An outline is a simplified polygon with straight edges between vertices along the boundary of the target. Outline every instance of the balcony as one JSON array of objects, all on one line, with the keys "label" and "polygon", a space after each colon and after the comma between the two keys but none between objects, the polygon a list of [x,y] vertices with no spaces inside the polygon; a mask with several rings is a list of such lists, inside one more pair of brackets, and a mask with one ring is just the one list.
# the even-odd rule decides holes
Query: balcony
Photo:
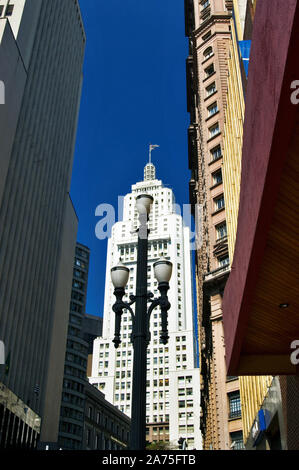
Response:
[{"label": "balcony", "polygon": [[219,279],[220,278],[228,275],[230,271],[230,266],[228,265],[226,266],[217,268],[217,269],[210,272],[204,276],[204,282],[208,282],[215,279]]}]

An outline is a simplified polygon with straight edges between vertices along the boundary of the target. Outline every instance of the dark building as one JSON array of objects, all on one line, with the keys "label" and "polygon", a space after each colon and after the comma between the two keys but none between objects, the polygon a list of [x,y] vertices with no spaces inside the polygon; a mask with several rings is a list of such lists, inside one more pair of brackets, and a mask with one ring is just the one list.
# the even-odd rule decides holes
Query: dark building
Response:
[{"label": "dark building", "polygon": [[87,288],[89,264],[90,250],[84,245],[77,243],[76,247],[73,272],[73,278],[71,300],[70,304],[69,321],[66,349],[63,387],[61,403],[61,413],[59,431],[59,446],[65,449],[82,449],[85,396],[85,389],[88,353],[88,343],[84,337],[84,323],[86,303]]},{"label": "dark building", "polygon": [[83,336],[85,340],[88,344],[88,354],[92,354],[93,350],[93,343],[94,339],[102,335],[103,318],[101,317],[96,316],[88,314],[85,314],[83,322]]},{"label": "dark building", "polygon": [[85,340],[88,344],[88,354],[87,373],[87,377],[90,377],[92,374],[92,365],[93,343],[94,339],[98,337],[102,336],[103,318],[96,316],[87,314],[84,316],[83,327],[83,336]]},{"label": "dark building", "polygon": [[72,290],[69,313],[69,322],[65,358],[63,387],[61,401],[61,411],[58,443],[55,447],[72,450],[93,449],[121,449],[127,446],[130,419],[111,404],[105,400],[105,396],[87,381],[88,356],[92,353],[93,340],[102,334],[102,318],[85,314],[86,304],[90,251],[88,247],[77,242],[73,267],[73,277]]},{"label": "dark building", "polygon": [[85,390],[86,401],[85,402],[84,437],[84,449],[89,450],[123,450],[128,447],[130,432],[130,425],[131,421],[129,417],[123,413],[105,399],[105,395],[101,392],[93,385],[86,383]]},{"label": "dark building", "polygon": [[5,84],[5,104],[0,105],[0,130],[1,134],[0,165],[0,339],[5,344],[6,365],[0,365],[0,447],[35,447],[39,436],[42,441],[57,442],[61,393],[68,317],[68,307],[71,293],[72,263],[77,233],[77,218],[69,196],[73,155],[82,83],[82,69],[85,45],[85,36],[78,0],[30,0],[9,2],[0,0],[0,60],[1,82]]}]

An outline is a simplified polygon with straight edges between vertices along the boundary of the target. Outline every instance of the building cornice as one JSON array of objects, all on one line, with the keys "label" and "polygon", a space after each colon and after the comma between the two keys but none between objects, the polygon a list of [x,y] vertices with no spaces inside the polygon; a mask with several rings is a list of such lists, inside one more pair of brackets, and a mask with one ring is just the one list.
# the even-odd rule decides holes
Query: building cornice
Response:
[{"label": "building cornice", "polygon": [[[195,30],[194,29],[193,36],[195,37],[202,34],[207,30],[213,25],[216,23],[229,23],[232,17],[232,15],[231,14],[227,12],[227,13],[218,14],[214,14],[212,15],[205,21]],[[214,35],[221,33],[221,34],[226,32],[223,31],[214,33]],[[210,39],[210,37],[206,39]]]}]

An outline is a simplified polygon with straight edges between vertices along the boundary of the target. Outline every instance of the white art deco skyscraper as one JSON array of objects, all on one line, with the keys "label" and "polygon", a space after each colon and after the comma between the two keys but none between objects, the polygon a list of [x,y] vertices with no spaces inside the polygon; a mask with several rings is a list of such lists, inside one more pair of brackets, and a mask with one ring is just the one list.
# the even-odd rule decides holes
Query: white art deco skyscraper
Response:
[{"label": "white art deco skyscraper", "polygon": [[91,383],[96,385],[105,392],[106,399],[130,416],[131,408],[133,350],[130,340],[132,325],[129,311],[125,312],[122,317],[122,343],[117,350],[112,342],[114,336],[114,314],[112,307],[115,301],[114,290],[110,276],[110,269],[121,261],[131,270],[124,300],[128,300],[130,294],[135,294],[138,238],[136,231],[138,227],[138,216],[134,201],[138,195],[144,193],[151,195],[154,199],[149,219],[148,266],[148,291],[154,292],[155,298],[159,295],[157,282],[154,276],[153,264],[162,254],[173,263],[173,272],[168,293],[171,306],[168,315],[169,343],[165,346],[160,342],[161,322],[159,308],[152,312],[150,324],[151,338],[148,349],[147,362],[147,440],[152,441],[170,440],[175,446],[180,437],[187,438],[189,449],[201,449],[200,420],[200,398],[199,370],[196,366],[195,339],[194,332],[190,240],[190,229],[184,226],[182,217],[175,213],[173,192],[156,179],[155,166],[149,162],[144,169],[144,180],[132,186],[132,192],[124,196],[123,220],[113,225],[111,237],[108,242],[103,330],[103,337],[95,340],[94,345]]}]

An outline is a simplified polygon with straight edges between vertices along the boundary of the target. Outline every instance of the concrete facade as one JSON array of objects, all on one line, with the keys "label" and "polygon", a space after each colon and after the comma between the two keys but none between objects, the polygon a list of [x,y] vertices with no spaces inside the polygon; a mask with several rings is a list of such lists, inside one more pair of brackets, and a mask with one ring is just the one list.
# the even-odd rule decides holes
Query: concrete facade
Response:
[{"label": "concrete facade", "polygon": [[0,339],[4,342],[9,366],[0,366],[0,382],[41,418],[41,440],[57,442],[59,406],[62,382],[62,369],[54,374],[54,365],[60,366],[63,362],[66,333],[65,323],[71,288],[71,271],[67,266],[72,265],[73,253],[77,228],[77,219],[69,197],[71,172],[82,80],[82,68],[85,44],[84,30],[77,1],[16,0],[12,2],[0,0],[0,80],[5,84],[5,104],[0,106],[0,127],[1,131],[0,168]]},{"label": "concrete facade", "polygon": [[130,338],[132,322],[128,311],[122,317],[122,343],[117,351],[113,345],[115,316],[112,307],[115,301],[113,286],[110,277],[110,269],[119,262],[120,256],[125,265],[130,268],[130,275],[126,292],[126,299],[135,292],[138,236],[136,232],[138,221],[135,199],[139,194],[146,193],[153,196],[154,201],[149,220],[148,275],[148,289],[158,297],[158,283],[154,277],[153,264],[162,254],[173,263],[173,273],[170,282],[169,299],[171,306],[168,317],[169,342],[165,347],[159,340],[161,321],[158,308],[152,314],[150,323],[151,339],[148,349],[147,370],[147,413],[148,441],[168,440],[177,446],[178,437],[185,437],[190,448],[201,449],[201,437],[199,429],[199,371],[196,367],[196,350],[194,334],[190,245],[189,227],[185,227],[181,216],[175,213],[173,192],[155,177],[155,165],[149,164],[145,166],[144,179],[132,186],[132,192],[124,197],[123,220],[112,227],[112,235],[108,242],[104,312],[103,337],[95,340],[94,345],[91,383],[96,384],[103,390],[108,400],[129,416],[131,411],[131,398],[133,350]]},{"label": "concrete facade", "polygon": [[87,382],[85,388],[85,393],[86,399],[85,403],[84,426],[84,435],[83,448],[86,450],[126,450],[129,444],[131,419],[105,399],[105,395],[95,387]]}]

